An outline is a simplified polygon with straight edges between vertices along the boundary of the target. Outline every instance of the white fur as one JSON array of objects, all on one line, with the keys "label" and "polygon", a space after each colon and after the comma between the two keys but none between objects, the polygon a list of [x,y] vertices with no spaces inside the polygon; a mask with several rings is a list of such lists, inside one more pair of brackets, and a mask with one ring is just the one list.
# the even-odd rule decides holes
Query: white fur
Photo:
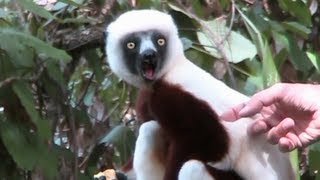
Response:
[{"label": "white fur", "polygon": [[179,172],[178,179],[181,180],[214,180],[214,179],[207,171],[205,165],[201,162],[197,160],[190,160],[185,163],[184,164]]},{"label": "white fur", "polygon": [[[169,53],[168,52],[167,62],[156,78],[162,77],[168,82],[179,85],[186,91],[188,91],[196,97],[209,103],[213,110],[220,114],[233,106],[248,100],[247,97],[230,88],[185,58],[183,53],[182,44],[179,39],[176,27],[171,17],[161,12],[150,10],[143,10],[141,11],[131,11],[122,15],[113,23],[109,26],[107,30],[109,34],[107,42],[107,50],[110,66],[116,74],[128,82],[136,86],[141,86],[143,83],[140,78],[129,73],[122,61],[122,54],[119,50],[119,39],[129,33],[156,29],[166,34],[169,40],[167,40]],[[294,180],[293,171],[287,154],[280,152],[276,146],[268,144],[265,135],[252,137],[247,134],[247,127],[252,122],[252,118],[245,118],[233,123],[227,122],[222,122],[230,137],[231,141],[230,149],[227,156],[221,162],[212,164],[212,166],[222,169],[233,169],[243,177],[248,180],[255,180],[259,179],[270,180]],[[138,180],[161,179],[164,173],[164,165],[153,163],[152,152],[159,149],[162,140],[154,125],[141,126],[140,133],[137,141],[134,160],[134,164]],[[190,175],[198,169],[204,170],[200,162],[195,162],[191,161],[186,163],[183,167],[181,177],[187,177],[188,171]],[[205,180],[213,179],[209,177]]]},{"label": "white fur", "polygon": [[[222,121],[231,138],[231,143],[230,150],[227,157],[222,161],[213,166],[221,169],[232,168],[244,178],[250,180],[260,179],[262,177],[266,180],[292,180],[294,178],[289,159],[287,154],[280,152],[276,146],[268,144],[265,136],[252,137],[248,135],[246,130],[248,126],[252,122],[252,118],[244,118],[232,123]],[[164,77],[166,81],[180,86],[185,90],[191,93],[196,97],[205,101],[219,114],[238,104],[248,100],[249,98],[230,88],[220,81],[216,79],[206,72],[188,60],[183,55],[179,58],[184,60],[180,61],[179,65],[172,67]]]},{"label": "white fur", "polygon": [[151,30],[157,30],[162,33],[167,37],[167,59],[177,59],[174,61],[168,61],[164,66],[161,71],[156,74],[156,78],[159,78],[165,74],[167,67],[173,66],[179,62],[178,56],[179,57],[183,56],[183,49],[182,45],[178,36],[178,32],[176,26],[173,21],[171,16],[158,11],[152,10],[133,10],[119,16],[116,20],[107,27],[107,39],[106,50],[110,67],[115,74],[126,81],[137,87],[143,86],[143,79],[136,75],[131,74],[126,67],[123,61],[123,57],[122,53],[120,49],[120,39],[127,35],[131,33],[137,32],[141,32]]},{"label": "white fur", "polygon": [[163,139],[163,134],[161,134],[160,128],[159,124],[155,121],[150,121],[141,125],[139,131],[139,135],[136,142],[135,149],[133,165],[136,175],[137,180],[162,180],[164,175],[165,169],[164,164],[159,163],[155,156],[159,152],[165,151],[163,146],[165,143]]},{"label": "white fur", "polygon": [[145,36],[147,37],[143,37],[141,41],[140,49],[139,53],[141,54],[142,53],[146,50],[151,49],[155,51],[156,51],[156,48],[155,48],[151,38],[150,36]]}]

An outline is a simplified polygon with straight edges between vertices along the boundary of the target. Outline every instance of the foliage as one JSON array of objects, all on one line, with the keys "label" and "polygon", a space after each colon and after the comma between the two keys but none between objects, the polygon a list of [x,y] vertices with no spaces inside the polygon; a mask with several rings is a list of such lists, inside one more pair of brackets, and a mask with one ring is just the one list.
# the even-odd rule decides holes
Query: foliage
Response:
[{"label": "foliage", "polygon": [[[91,179],[93,174],[104,168],[120,168],[130,157],[134,148],[136,123],[133,102],[136,91],[112,74],[105,60],[103,33],[105,26],[120,14],[130,9],[153,8],[165,11],[171,14],[177,23],[187,57],[206,70],[232,87],[245,94],[250,95],[257,91],[280,81],[287,82],[296,82],[317,83],[319,78],[320,46],[320,12],[317,0],[291,0],[275,1],[241,0],[236,2],[232,0],[196,1],[179,0],[171,1],[151,0],[132,0],[128,1],[118,0],[0,0],[0,158],[2,162],[0,166],[0,179]],[[310,152],[300,150],[300,174],[303,179],[320,179],[316,172],[320,170],[320,149],[318,143],[311,147]]]}]

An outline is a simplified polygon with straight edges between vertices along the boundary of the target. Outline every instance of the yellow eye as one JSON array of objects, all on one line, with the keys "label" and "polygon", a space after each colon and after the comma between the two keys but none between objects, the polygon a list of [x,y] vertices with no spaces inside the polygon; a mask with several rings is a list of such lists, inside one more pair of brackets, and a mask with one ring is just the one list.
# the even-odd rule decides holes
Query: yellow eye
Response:
[{"label": "yellow eye", "polygon": [[131,42],[128,42],[127,44],[127,48],[130,49],[134,49],[135,47],[135,43]]},{"label": "yellow eye", "polygon": [[158,45],[161,46],[165,45],[166,41],[165,43],[165,39],[161,38],[157,40]]}]

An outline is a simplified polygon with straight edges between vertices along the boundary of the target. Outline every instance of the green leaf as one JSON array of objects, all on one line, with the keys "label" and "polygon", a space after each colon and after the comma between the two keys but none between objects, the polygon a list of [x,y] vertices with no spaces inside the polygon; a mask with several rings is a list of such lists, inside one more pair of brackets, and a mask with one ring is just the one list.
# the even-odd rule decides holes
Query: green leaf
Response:
[{"label": "green leaf", "polygon": [[[271,28],[269,23],[270,21],[269,17],[267,15],[264,7],[260,5],[255,5],[257,6],[252,6],[252,8],[242,8],[243,12],[236,5],[236,8],[239,12],[244,22],[248,23],[248,19],[251,23],[250,24],[251,28],[253,24],[258,31],[259,29],[259,34],[263,34],[268,31]],[[245,15],[244,13],[245,11]]]},{"label": "green leaf", "polygon": [[63,88],[67,85],[66,84],[65,80],[63,76],[63,72],[61,72],[59,65],[57,62],[50,61],[48,62],[47,63],[46,69],[48,74],[52,80],[53,80],[59,84],[61,88]]},{"label": "green leaf", "polygon": [[[320,160],[319,162],[320,156],[320,146],[319,142],[312,145],[311,144],[311,148],[309,152],[309,161],[310,171],[313,172],[317,171],[318,172],[320,171]],[[316,180],[319,180],[320,178],[319,172],[318,174],[317,172],[316,176]]]},{"label": "green leaf", "polygon": [[186,11],[172,3],[168,3],[168,5],[171,9],[175,11],[180,12],[188,16],[189,18],[194,19],[196,18],[190,13]]},{"label": "green leaf", "polygon": [[19,168],[26,170],[33,170],[37,166],[43,172],[46,179],[51,179],[55,177],[57,173],[58,165],[58,160],[56,154],[49,151],[47,146],[45,142],[35,133],[31,131],[24,126],[20,123],[13,123],[13,121],[5,119],[0,120],[0,133],[3,143],[13,159],[18,164]]},{"label": "green leaf", "polygon": [[82,6],[82,2],[81,4],[76,2],[72,0],[58,0],[58,2],[60,2],[71,5],[77,7],[81,7]]},{"label": "green leaf", "polygon": [[[316,142],[318,143],[315,143],[311,145],[310,146],[310,150],[319,152],[320,154],[320,142]],[[320,167],[320,166],[319,165],[319,167]],[[320,170],[320,169],[319,168],[319,170]]]},{"label": "green leaf", "polygon": [[316,69],[319,74],[320,72],[320,56],[315,53],[309,51],[307,52],[306,52],[308,57],[313,65]]},{"label": "green leaf", "polygon": [[299,180],[300,180],[299,167],[299,161],[298,154],[298,150],[293,150],[295,151],[290,152],[290,159],[291,163],[292,163],[296,178],[294,179]]},{"label": "green leaf", "polygon": [[[40,40],[30,35],[25,33],[19,32],[13,29],[9,29],[5,28],[7,29],[0,29],[0,43],[0,49],[3,49],[9,52],[14,53],[15,48],[11,49],[9,49],[13,47],[8,45],[9,42],[15,42],[17,46],[23,49],[23,46],[32,48],[39,54],[37,55],[43,56],[57,60],[63,60],[67,62],[71,61],[71,57],[64,51],[59,49],[57,49],[47,43]],[[20,52],[15,52],[18,53]]]},{"label": "green leaf", "polygon": [[102,68],[103,66],[102,61],[103,57],[102,59],[98,54],[97,50],[95,49],[86,51],[83,53],[88,63],[90,68],[92,69],[95,74],[95,78],[97,79],[98,83],[101,83],[103,80],[105,76]]},{"label": "green leaf", "polygon": [[305,72],[309,71],[312,66],[312,65],[306,53],[301,50],[298,46],[295,39],[290,35],[286,33],[286,34],[279,33],[274,31],[272,31],[273,39],[277,42],[281,44],[285,47],[288,52],[289,58],[292,63],[296,69],[301,71]]},{"label": "green leaf", "polygon": [[127,127],[123,125],[119,125],[115,127],[99,141],[100,145],[102,143],[110,143],[114,145],[116,145],[115,146],[119,152],[119,158],[121,163],[127,162],[127,161],[132,155],[134,151],[135,141],[135,136],[132,130],[131,130]]},{"label": "green leaf", "polygon": [[282,64],[284,63],[288,56],[288,51],[287,53],[286,49],[282,49],[279,53],[274,56],[275,67],[276,66],[278,70],[279,71]]},{"label": "green leaf", "polygon": [[65,86],[61,86],[60,84],[55,81],[54,80],[51,76],[46,73],[44,73],[41,77],[41,81],[45,90],[52,99],[56,102],[64,104],[63,103],[65,102],[64,95],[64,91],[66,88]]},{"label": "green leaf", "polygon": [[17,0],[18,3],[25,9],[35,14],[47,19],[54,19],[55,17],[49,12],[40,6],[36,5],[33,1],[34,0]]},{"label": "green leaf", "polygon": [[3,49],[10,58],[7,60],[9,60],[13,63],[15,67],[20,68],[30,68],[34,67],[35,64],[33,58],[34,60],[35,51],[31,48],[26,46],[21,43],[21,40],[16,37],[8,36],[4,34],[1,33],[1,28],[0,30],[0,49]]},{"label": "green leaf", "polygon": [[[14,76],[21,76],[23,75],[21,71],[18,70],[15,66],[11,60],[10,62],[10,58],[6,51],[4,51],[0,49],[0,81],[2,81],[6,79],[7,78]],[[0,98],[1,100],[1,95]]]},{"label": "green leaf", "polygon": [[192,4],[193,13],[194,11],[195,13],[197,16],[197,17],[202,18],[204,18],[204,14],[202,2],[200,1],[193,1]]},{"label": "green leaf", "polygon": [[205,70],[209,72],[209,71],[213,71],[212,70],[213,61],[211,60],[213,56],[206,51],[200,48],[193,46],[191,48],[185,51],[185,53],[186,57],[192,61],[194,63]]},{"label": "green leaf", "polygon": [[263,77],[264,83],[264,87],[268,87],[280,81],[280,78],[272,56],[271,50],[267,42],[265,42],[264,45],[263,49],[262,66]]},{"label": "green leaf", "polygon": [[305,3],[301,0],[278,0],[280,6],[283,10],[288,12],[292,15],[296,17],[302,23],[308,26],[310,26],[312,22],[311,21],[311,14],[309,9],[306,3]]},{"label": "green leaf", "polygon": [[10,122],[11,121],[5,119],[5,120],[1,121],[0,124],[0,132],[2,140],[8,151],[16,163],[22,168],[28,170],[32,170],[36,164],[38,155],[36,151],[34,151],[33,142],[34,142],[32,136],[34,136],[23,127],[21,127],[21,125],[14,124]]},{"label": "green leaf", "polygon": [[31,94],[30,88],[27,83],[20,81],[15,81],[12,85],[12,87],[15,93],[19,98],[21,103],[24,107],[30,118],[35,124],[39,133],[40,137],[41,137],[44,139],[49,139],[50,135],[50,130],[48,122],[42,119],[40,116],[39,112],[35,109],[35,105],[32,93]]},{"label": "green leaf", "polygon": [[298,34],[304,38],[306,39],[311,32],[311,30],[305,26],[297,22],[284,22],[282,23],[285,28],[293,32]]},{"label": "green leaf", "polygon": [[262,71],[263,81],[264,87],[268,87],[280,81],[280,77],[276,67],[274,59],[270,48],[268,42],[264,36],[258,29],[255,25],[241,10],[237,8],[238,11],[245,23],[247,29],[257,48],[258,53],[260,57],[262,60]]},{"label": "green leaf", "polygon": [[258,91],[262,89],[263,89],[263,80],[262,76],[258,76],[260,75],[256,76],[250,76],[247,80],[244,87],[244,92],[245,90],[246,94],[251,96],[252,95]]},{"label": "green leaf", "polygon": [[[137,0],[138,7],[142,9],[153,7],[153,8],[158,9],[161,7],[162,3],[162,1],[160,0],[139,0],[138,2]],[[117,0],[119,1],[117,2],[122,1],[124,0]],[[124,1],[126,2],[127,2],[129,1]]]},{"label": "green leaf", "polygon": [[37,166],[40,170],[41,169],[44,174],[46,178],[44,178],[49,180],[51,179],[55,179],[58,173],[58,158],[57,154],[52,151],[49,151],[47,147],[42,144],[39,146],[39,150],[41,150],[37,156],[39,156]]},{"label": "green leaf", "polygon": [[255,45],[257,49],[257,52],[261,59],[263,56],[263,52],[265,51],[264,46],[264,41],[265,41],[263,36],[256,26],[255,23],[252,22],[240,9],[236,7],[237,10],[242,18],[249,33],[253,42]]},{"label": "green leaf", "polygon": [[184,37],[182,37],[181,39],[180,37],[181,43],[182,41],[184,51],[192,47],[193,42],[189,39]]},{"label": "green leaf", "polygon": [[[205,23],[211,30],[212,34],[201,32],[197,32],[198,38],[200,42],[203,46],[205,50],[206,50],[215,57],[222,58],[222,54],[225,54],[229,62],[238,63],[246,59],[252,59],[257,53],[256,47],[252,43],[252,42],[237,32],[231,31],[229,35],[229,29],[225,25],[225,21],[217,20],[207,21]],[[221,48],[222,52],[218,51],[219,45]]]}]

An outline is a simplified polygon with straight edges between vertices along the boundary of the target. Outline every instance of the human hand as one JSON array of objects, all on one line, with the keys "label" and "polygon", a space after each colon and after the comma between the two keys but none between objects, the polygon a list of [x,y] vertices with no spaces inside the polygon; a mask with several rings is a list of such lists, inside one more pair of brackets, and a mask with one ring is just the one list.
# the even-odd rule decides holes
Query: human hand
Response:
[{"label": "human hand", "polygon": [[299,147],[305,147],[309,145],[320,138],[320,85],[302,84],[289,84],[281,83],[275,85],[252,96],[252,98],[247,102],[232,108],[221,115],[220,118],[227,121],[234,121],[242,117],[252,116],[258,113],[262,114],[248,129],[249,133],[254,134],[258,134],[267,133],[267,139],[272,144],[278,144],[281,151],[286,152]]}]

